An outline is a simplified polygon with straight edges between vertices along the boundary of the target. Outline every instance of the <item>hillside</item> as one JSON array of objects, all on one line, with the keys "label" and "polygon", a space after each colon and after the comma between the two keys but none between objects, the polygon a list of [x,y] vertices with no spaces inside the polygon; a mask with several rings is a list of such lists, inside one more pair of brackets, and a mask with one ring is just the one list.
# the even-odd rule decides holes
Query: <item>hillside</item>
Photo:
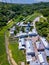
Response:
[{"label": "hillside", "polygon": [[25,16],[33,14],[35,11],[38,12],[42,13],[44,16],[48,16],[49,14],[49,1],[48,3],[44,3],[42,2],[40,3],[30,4],[26,5],[28,4],[10,4],[4,3],[0,3],[0,27],[5,26],[3,25],[7,25],[5,24],[14,17],[18,18],[18,15],[22,15]]}]

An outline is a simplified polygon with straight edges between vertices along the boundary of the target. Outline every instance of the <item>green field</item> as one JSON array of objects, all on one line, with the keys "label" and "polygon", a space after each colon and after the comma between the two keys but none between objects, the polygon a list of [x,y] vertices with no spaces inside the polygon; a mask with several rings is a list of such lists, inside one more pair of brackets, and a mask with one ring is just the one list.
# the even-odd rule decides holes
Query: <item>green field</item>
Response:
[{"label": "green field", "polygon": [[18,65],[21,65],[21,62],[26,62],[26,58],[24,52],[24,51],[18,49],[18,43],[16,42],[11,42],[9,46],[10,50],[11,48],[12,54],[14,59]]},{"label": "green field", "polygon": [[0,65],[9,65],[8,61],[7,60],[6,51],[5,46],[4,35],[0,35]]}]

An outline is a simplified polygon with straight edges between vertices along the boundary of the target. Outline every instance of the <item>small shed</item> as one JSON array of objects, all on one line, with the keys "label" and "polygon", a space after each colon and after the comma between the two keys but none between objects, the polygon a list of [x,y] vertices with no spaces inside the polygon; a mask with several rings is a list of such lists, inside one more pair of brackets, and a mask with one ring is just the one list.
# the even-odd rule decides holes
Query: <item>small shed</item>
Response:
[{"label": "small shed", "polygon": [[19,48],[20,50],[24,50],[25,48],[26,47],[22,46],[22,44],[19,40]]},{"label": "small shed", "polygon": [[40,63],[44,63],[44,59],[41,53],[40,55],[39,53],[38,58]]},{"label": "small shed", "polygon": [[23,38],[19,38],[20,43],[21,41],[22,46],[25,46],[25,39]]},{"label": "small shed", "polygon": [[15,30],[15,26],[14,25],[11,29],[13,32]]},{"label": "small shed", "polygon": [[10,31],[10,35],[14,35],[14,31]]},{"label": "small shed", "polygon": [[49,56],[49,50],[47,49],[45,49],[46,56]]}]

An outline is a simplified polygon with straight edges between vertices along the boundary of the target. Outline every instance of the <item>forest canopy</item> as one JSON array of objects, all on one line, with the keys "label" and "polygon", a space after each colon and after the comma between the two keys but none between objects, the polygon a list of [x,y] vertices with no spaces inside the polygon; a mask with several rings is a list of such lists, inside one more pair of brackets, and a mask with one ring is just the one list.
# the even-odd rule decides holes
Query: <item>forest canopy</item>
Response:
[{"label": "forest canopy", "polygon": [[38,12],[43,14],[45,17],[49,17],[49,1],[48,3],[40,2],[41,3],[28,4],[13,4],[9,3],[11,4],[5,3],[0,3],[0,27],[5,26],[7,22],[16,16],[17,18],[18,15],[22,15],[25,16],[33,14],[34,12]]}]

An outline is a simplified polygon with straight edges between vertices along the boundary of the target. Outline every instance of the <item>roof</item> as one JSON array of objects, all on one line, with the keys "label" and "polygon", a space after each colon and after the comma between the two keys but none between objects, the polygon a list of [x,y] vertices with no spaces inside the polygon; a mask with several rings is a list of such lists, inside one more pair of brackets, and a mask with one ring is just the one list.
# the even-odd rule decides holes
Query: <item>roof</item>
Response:
[{"label": "roof", "polygon": [[44,64],[43,62],[42,65],[48,65],[48,63],[46,57],[45,52],[39,52],[40,55],[41,53],[44,60]]},{"label": "roof", "polygon": [[43,49],[44,49],[44,45],[39,41],[37,43],[36,41],[36,46],[38,50]]},{"label": "roof", "polygon": [[40,63],[43,63],[44,61],[42,54],[39,54],[38,56]]},{"label": "roof", "polygon": [[[19,24],[19,26],[22,26],[22,27],[29,27],[28,24],[23,24],[23,23]],[[30,27],[34,25],[30,25]],[[18,25],[18,24],[17,24]]]},{"label": "roof", "polygon": [[27,40],[26,43],[26,51],[27,53],[34,52],[34,47],[33,49],[32,41],[31,40]]},{"label": "roof", "polygon": [[30,31],[28,34],[30,36],[37,36],[37,34]]},{"label": "roof", "polygon": [[27,62],[32,61],[32,59],[31,55],[27,55],[26,53],[26,60]]},{"label": "roof", "polygon": [[14,34],[15,26],[13,26],[10,30],[10,34]]},{"label": "roof", "polygon": [[37,61],[32,62],[31,60],[30,65],[39,65],[41,64]]},{"label": "roof", "polygon": [[19,42],[19,43],[19,49],[25,49],[24,45],[23,47],[21,42]]},{"label": "roof", "polygon": [[36,29],[32,29],[32,31],[34,34],[38,34],[37,33]]},{"label": "roof", "polygon": [[14,34],[14,31],[10,31],[10,34]]},{"label": "roof", "polygon": [[45,49],[46,56],[49,56],[49,50]]},{"label": "roof", "polygon": [[23,38],[19,38],[19,42],[20,40],[22,45],[25,44],[25,39]]},{"label": "roof", "polygon": [[14,25],[11,29],[13,32],[15,30],[15,26]]},{"label": "roof", "polygon": [[46,39],[44,37],[40,37],[40,38],[42,41],[45,47],[48,47],[48,43]]},{"label": "roof", "polygon": [[26,47],[29,48],[30,46],[30,41],[28,39],[26,42]]},{"label": "roof", "polygon": [[21,32],[19,33],[14,37],[18,37],[23,38],[29,35],[26,33]]}]

